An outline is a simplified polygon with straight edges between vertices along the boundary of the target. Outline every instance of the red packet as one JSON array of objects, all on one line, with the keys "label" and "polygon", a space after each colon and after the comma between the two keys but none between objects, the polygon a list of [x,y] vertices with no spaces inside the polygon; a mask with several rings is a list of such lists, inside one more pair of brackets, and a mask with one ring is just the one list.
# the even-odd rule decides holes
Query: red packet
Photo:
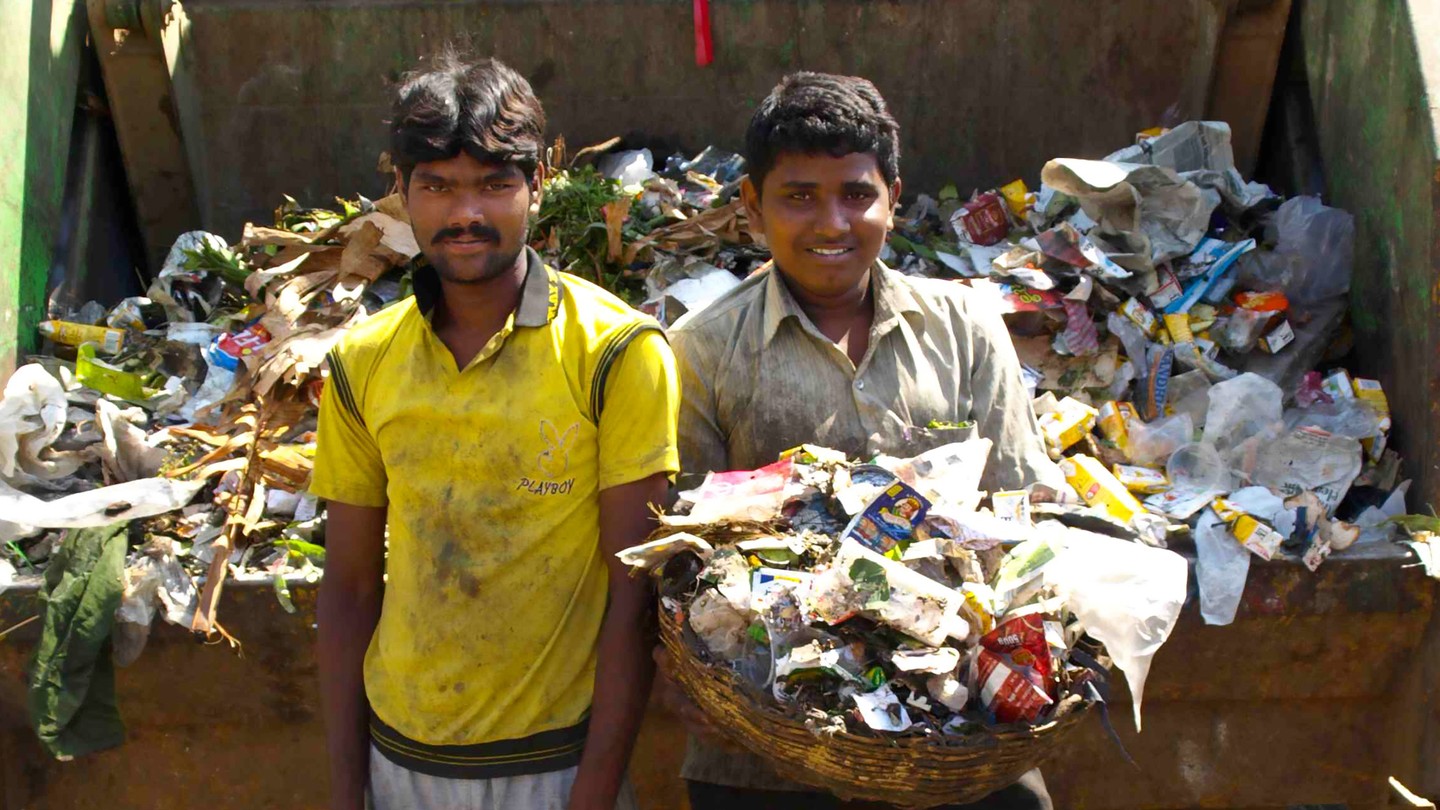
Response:
[{"label": "red packet", "polygon": [[975,656],[976,680],[982,706],[995,715],[999,723],[1028,722],[1035,720],[1046,707],[1054,703],[1051,685],[1053,659],[1043,626],[1043,616],[1036,614],[1007,620],[981,638],[981,647]]},{"label": "red packet", "polygon": [[956,215],[973,243],[984,246],[993,245],[1004,239],[1009,231],[1009,223],[1005,209],[1005,205],[1000,196],[992,192],[987,192],[964,204]]}]

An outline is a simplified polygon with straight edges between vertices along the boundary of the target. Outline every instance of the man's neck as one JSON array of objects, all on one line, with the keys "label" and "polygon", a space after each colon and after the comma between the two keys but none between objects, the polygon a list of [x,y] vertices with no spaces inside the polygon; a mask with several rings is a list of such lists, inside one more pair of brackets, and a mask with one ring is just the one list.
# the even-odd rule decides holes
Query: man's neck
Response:
[{"label": "man's neck", "polygon": [[452,331],[463,334],[474,333],[494,334],[502,327],[508,317],[517,307],[521,296],[528,264],[526,254],[522,251],[511,268],[496,277],[475,283],[463,284],[441,280],[441,301],[436,313],[435,326],[437,330]]},{"label": "man's neck", "polygon": [[826,324],[849,323],[857,318],[873,316],[873,298],[871,289],[872,271],[868,271],[857,285],[834,295],[817,295],[793,283],[781,272],[780,277],[799,307],[816,326],[824,329]]}]

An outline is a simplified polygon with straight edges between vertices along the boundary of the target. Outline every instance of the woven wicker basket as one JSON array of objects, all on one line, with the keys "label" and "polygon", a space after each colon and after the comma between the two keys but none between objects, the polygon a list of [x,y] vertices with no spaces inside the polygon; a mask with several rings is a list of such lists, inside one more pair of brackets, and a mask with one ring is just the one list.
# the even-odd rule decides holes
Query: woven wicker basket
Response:
[{"label": "woven wicker basket", "polygon": [[845,799],[875,801],[902,807],[925,808],[977,800],[1015,782],[1024,773],[1041,764],[1081,723],[1090,704],[1077,695],[1064,699],[1049,722],[1035,726],[996,726],[977,733],[938,740],[923,738],[875,738],[843,733],[820,740],[798,720],[754,701],[729,670],[712,667],[698,658],[683,629],[683,616],[661,610],[661,637],[673,660],[672,674],[693,702],[722,733],[773,764],[787,778],[820,788]]}]

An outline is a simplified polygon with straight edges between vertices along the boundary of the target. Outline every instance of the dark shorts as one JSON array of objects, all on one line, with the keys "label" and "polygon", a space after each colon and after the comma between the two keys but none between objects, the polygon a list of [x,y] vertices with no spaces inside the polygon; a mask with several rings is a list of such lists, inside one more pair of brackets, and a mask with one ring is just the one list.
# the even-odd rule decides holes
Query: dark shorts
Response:
[{"label": "dark shorts", "polygon": [[[694,781],[687,781],[691,810],[886,810],[890,805],[866,802],[844,802],[829,794],[786,791],[773,791],[730,787]],[[963,804],[946,805],[934,810],[1054,810],[1040,770],[1036,769],[1028,772],[1016,783],[975,802]]]}]

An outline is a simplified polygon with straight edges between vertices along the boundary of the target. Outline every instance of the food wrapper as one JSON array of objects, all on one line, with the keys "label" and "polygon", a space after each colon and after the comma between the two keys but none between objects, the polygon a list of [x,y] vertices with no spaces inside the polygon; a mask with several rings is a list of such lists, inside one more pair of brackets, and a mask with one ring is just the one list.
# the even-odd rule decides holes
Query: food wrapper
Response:
[{"label": "food wrapper", "polygon": [[708,473],[700,488],[683,496],[693,502],[689,515],[681,520],[666,520],[672,524],[687,525],[723,522],[733,520],[770,520],[778,515],[783,507],[791,480],[794,463],[792,459],[786,458],[757,470],[716,472]]},{"label": "food wrapper", "polygon": [[1006,521],[1027,525],[1031,524],[1031,514],[1029,493],[1024,490],[995,492],[991,497],[992,509],[996,517]]},{"label": "food wrapper", "polygon": [[1259,341],[1259,346],[1261,350],[1269,354],[1276,354],[1284,348],[1294,342],[1296,336],[1288,320],[1283,320]]},{"label": "food wrapper", "polygon": [[1332,549],[1329,542],[1318,536],[1313,540],[1302,558],[1303,562],[1311,572],[1315,572],[1326,559],[1330,556]]},{"label": "food wrapper", "polygon": [[1004,198],[1010,211],[1017,219],[1023,218],[1031,205],[1035,202],[1036,196],[1030,193],[1026,184],[1023,179],[1017,179],[1000,187],[999,191]]},{"label": "food wrapper", "polygon": [[1181,297],[1183,291],[1176,276],[1168,263],[1156,267],[1157,288],[1148,295],[1151,305],[1163,309]]},{"label": "food wrapper", "polygon": [[1068,482],[1089,505],[1101,509],[1117,520],[1128,523],[1137,515],[1142,514],[1145,510],[1141,504],[1119,480],[1095,458],[1083,454],[1064,458],[1059,465]]},{"label": "food wrapper", "polygon": [[889,553],[901,544],[910,542],[914,536],[915,530],[924,520],[931,503],[917,491],[902,482],[896,481],[872,500],[861,513],[855,516],[845,531],[844,536],[879,554]]},{"label": "food wrapper", "polygon": [[1353,389],[1356,398],[1370,406],[1376,413],[1379,418],[1377,433],[1373,436],[1361,440],[1363,449],[1370,460],[1378,463],[1382,456],[1387,442],[1387,433],[1392,425],[1388,400],[1381,384],[1378,380],[1356,377],[1353,381]]},{"label": "food wrapper", "polygon": [[1129,425],[1131,420],[1139,420],[1133,404],[1126,402],[1110,401],[1102,404],[1098,412],[1098,423],[1101,434],[1128,457],[1130,444]]},{"label": "food wrapper", "polygon": [[1321,389],[1334,402],[1353,399],[1355,398],[1354,382],[1349,373],[1342,369],[1334,372],[1322,380]]},{"label": "food wrapper", "polygon": [[1143,331],[1147,337],[1153,339],[1157,336],[1160,324],[1154,313],[1149,310],[1146,306],[1137,299],[1132,297],[1122,305],[1120,312]]},{"label": "food wrapper", "polygon": [[983,246],[993,245],[1001,241],[1009,232],[1009,223],[1004,205],[1000,196],[992,192],[987,192],[966,203],[958,209],[952,219],[952,224],[961,240]]},{"label": "food wrapper", "polygon": [[1248,515],[1241,514],[1231,526],[1231,531],[1239,542],[1250,551],[1265,560],[1271,560],[1279,550],[1284,539],[1277,531]]},{"label": "food wrapper", "polygon": [[1144,418],[1151,420],[1157,419],[1163,416],[1168,395],[1168,386],[1172,374],[1175,355],[1174,349],[1169,347],[1152,346],[1147,351],[1147,356],[1144,360],[1147,369],[1142,402]]},{"label": "food wrapper", "polygon": [[75,346],[88,342],[96,344],[100,352],[107,354],[117,354],[125,343],[125,332],[121,329],[55,320],[48,320],[40,323],[37,328],[41,335],[57,343]]},{"label": "food wrapper", "polygon": [[1165,327],[1170,338],[1174,343],[1193,342],[1194,337],[1189,324],[1189,313],[1169,313],[1164,316]]},{"label": "food wrapper", "polygon": [[1097,410],[1071,397],[1066,397],[1060,401],[1056,410],[1041,415],[1037,421],[1051,456],[1057,460],[1064,451],[1078,442],[1093,429],[1098,418]]},{"label": "food wrapper", "polygon": [[1241,308],[1259,312],[1282,312],[1288,309],[1289,303],[1283,292],[1277,291],[1252,291],[1238,293],[1234,299],[1236,305]]},{"label": "food wrapper", "polygon": [[999,723],[1033,722],[1046,708],[1054,703],[1052,678],[1053,660],[1049,644],[1046,638],[1042,615],[1029,615],[1004,622],[981,638],[981,645],[974,659],[975,678],[982,707],[994,715]]},{"label": "food wrapper", "polygon": [[1165,491],[1170,488],[1170,482],[1164,473],[1150,468],[1130,465],[1115,464],[1112,468],[1116,478],[1132,493],[1149,495]]}]

